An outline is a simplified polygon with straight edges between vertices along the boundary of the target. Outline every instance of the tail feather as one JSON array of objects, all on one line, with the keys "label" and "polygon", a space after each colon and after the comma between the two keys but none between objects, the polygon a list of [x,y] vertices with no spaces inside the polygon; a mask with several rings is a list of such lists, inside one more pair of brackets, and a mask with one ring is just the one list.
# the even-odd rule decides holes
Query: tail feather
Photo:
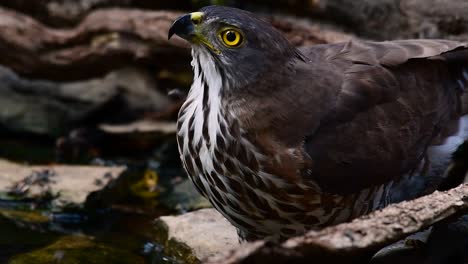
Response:
[{"label": "tail feather", "polygon": [[456,77],[457,79],[457,84],[461,92],[460,101],[460,115],[464,115],[468,114],[468,54],[467,52],[466,60],[466,64],[463,65],[458,68]]},{"label": "tail feather", "polygon": [[455,82],[456,87],[460,92],[460,109],[459,113],[462,115],[468,114],[468,47],[460,47],[458,48],[434,57],[432,58],[437,59],[441,58],[446,61],[447,61],[450,68],[450,71]]},{"label": "tail feather", "polygon": [[[446,172],[443,180],[439,185],[438,190],[446,190],[453,188],[466,181],[466,177],[468,170],[468,130],[462,126],[462,128],[458,133],[458,137],[464,141],[452,155],[451,163]],[[460,115],[468,115],[468,48],[452,51],[442,55],[449,63],[451,66],[451,71],[456,79],[456,83],[461,92],[460,99]]]},{"label": "tail feather", "polygon": [[463,95],[461,97],[461,111],[462,115],[464,115],[468,114],[468,92],[465,91]]},{"label": "tail feather", "polygon": [[438,190],[443,191],[456,187],[460,184],[465,182],[467,171],[468,173],[468,141],[463,142],[452,155],[452,161],[446,172],[444,179],[438,187]]}]

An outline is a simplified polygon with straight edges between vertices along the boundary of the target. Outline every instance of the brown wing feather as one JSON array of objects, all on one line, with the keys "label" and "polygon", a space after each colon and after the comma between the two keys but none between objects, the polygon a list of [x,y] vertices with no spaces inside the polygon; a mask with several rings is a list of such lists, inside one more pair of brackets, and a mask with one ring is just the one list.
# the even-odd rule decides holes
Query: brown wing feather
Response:
[{"label": "brown wing feather", "polygon": [[299,50],[309,61],[304,62],[295,60],[285,67],[277,67],[250,86],[236,91],[228,105],[236,112],[246,133],[261,151],[274,158],[270,164],[264,164],[264,169],[274,175],[282,176],[286,179],[295,180],[297,170],[302,172],[302,177],[314,179],[325,192],[341,194],[350,193],[393,180],[417,167],[431,141],[449,125],[449,120],[458,117],[460,110],[460,86],[458,82],[468,59],[466,45],[456,42],[428,40],[377,42],[355,42],[327,45],[317,45]]},{"label": "brown wing feather", "polygon": [[[305,147],[314,164],[308,171],[325,191],[342,194],[355,192],[365,188],[385,183],[413,170],[418,166],[432,140],[448,126],[451,119],[458,118],[460,111],[461,82],[465,82],[468,89],[468,80],[463,79],[463,69],[468,68],[467,45],[455,42],[428,40],[411,40],[413,41],[373,42],[350,42],[346,44],[330,46],[321,51],[324,57],[332,66],[333,70],[342,72],[342,79],[335,82],[340,87],[329,111],[322,118],[319,126],[306,138]],[[302,51],[313,59],[318,59],[317,50],[311,49]]]}]

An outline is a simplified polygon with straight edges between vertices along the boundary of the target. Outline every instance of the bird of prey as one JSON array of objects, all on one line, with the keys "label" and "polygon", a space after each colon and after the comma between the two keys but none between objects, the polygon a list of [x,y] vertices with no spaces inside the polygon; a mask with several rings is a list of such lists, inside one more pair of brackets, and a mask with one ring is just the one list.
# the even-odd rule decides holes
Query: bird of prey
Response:
[{"label": "bird of prey", "polygon": [[192,48],[194,80],[187,98],[179,112],[177,139],[182,163],[197,189],[237,228],[241,240],[268,239],[279,240],[300,234],[308,230],[347,221],[388,204],[391,187],[415,177],[423,177],[430,160],[427,148],[454,131],[454,124],[463,113],[463,90],[468,87],[468,45],[454,41],[438,40],[406,40],[382,42],[359,41],[295,48],[273,27],[250,12],[221,6],[210,6],[178,18],[169,30],[169,38],[175,34],[189,41]]}]

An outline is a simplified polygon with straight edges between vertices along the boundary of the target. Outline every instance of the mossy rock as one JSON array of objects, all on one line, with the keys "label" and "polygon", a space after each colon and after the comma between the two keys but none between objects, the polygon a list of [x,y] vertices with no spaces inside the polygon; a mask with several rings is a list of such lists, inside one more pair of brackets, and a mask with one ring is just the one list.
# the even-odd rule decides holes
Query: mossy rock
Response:
[{"label": "mossy rock", "polygon": [[236,229],[219,213],[214,209],[210,208],[200,210],[177,216],[167,216],[161,217],[156,221],[154,226],[155,232],[155,241],[164,247],[164,254],[174,258],[183,263],[187,263],[191,264],[198,263],[208,258],[216,256],[221,253],[231,250],[239,246]]},{"label": "mossy rock", "polygon": [[161,220],[157,220],[154,227],[155,231],[155,239],[158,244],[164,245],[164,252],[165,254],[185,263],[190,264],[196,264],[200,263],[200,261],[196,254],[189,245],[183,242],[173,238],[169,238],[169,228],[165,222]]},{"label": "mossy rock", "polygon": [[170,192],[163,196],[162,196],[160,200],[162,204],[168,208],[182,212],[192,211],[200,209],[212,207],[209,201],[201,195],[199,193],[195,188],[192,182],[188,179],[176,184]]},{"label": "mossy rock", "polygon": [[0,263],[5,263],[7,259],[19,253],[25,252],[46,246],[55,241],[59,235],[53,232],[41,232],[41,225],[37,225],[33,223],[23,222],[16,222],[11,219],[8,219],[0,215]]},{"label": "mossy rock", "polygon": [[98,243],[89,237],[83,236],[67,236],[58,240],[54,243],[44,248],[33,251],[29,253],[22,254],[12,258],[8,264],[53,264],[57,263],[70,264],[86,263],[91,264],[110,263],[117,264],[121,263],[124,264],[131,263],[136,264],[145,264],[144,258],[133,253],[125,250],[111,247],[107,245]]},{"label": "mossy rock", "polygon": [[24,223],[39,224],[45,224],[49,222],[49,217],[41,212],[42,211],[28,210],[30,211],[23,210],[1,209],[0,210],[0,216],[2,216],[13,221],[18,222]]}]

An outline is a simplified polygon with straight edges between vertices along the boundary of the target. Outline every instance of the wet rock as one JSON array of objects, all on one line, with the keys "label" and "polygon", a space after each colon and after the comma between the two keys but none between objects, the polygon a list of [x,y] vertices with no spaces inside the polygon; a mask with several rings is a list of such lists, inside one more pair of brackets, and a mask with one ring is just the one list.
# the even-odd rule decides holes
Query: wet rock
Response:
[{"label": "wet rock", "polygon": [[103,150],[110,150],[114,153],[119,153],[136,156],[152,153],[158,147],[169,142],[175,142],[176,138],[176,123],[171,121],[161,121],[149,119],[141,119],[134,122],[123,124],[114,125],[108,124],[102,124],[98,126],[99,131],[101,131],[103,136],[100,146]]},{"label": "wet rock", "polygon": [[61,162],[75,162],[78,160],[88,161],[93,158],[107,158],[127,156],[138,157],[144,157],[152,154],[156,148],[169,142],[175,142],[176,123],[174,122],[151,120],[153,119],[142,119],[137,121],[121,124],[101,124],[94,128],[81,128],[72,130],[67,136],[59,138],[56,142],[56,149],[57,159]]},{"label": "wet rock", "polygon": [[89,209],[100,209],[121,204],[131,204],[136,209],[143,207],[146,212],[154,209],[158,202],[157,199],[160,193],[159,176],[156,171],[148,168],[136,166],[138,167],[131,167],[123,172],[120,176],[108,184],[100,190],[92,193],[88,196],[84,206]]},{"label": "wet rock", "polygon": [[457,263],[464,264],[468,259],[468,254],[466,250],[468,247],[468,214],[453,221],[444,221],[422,232],[417,233],[384,248],[377,252],[372,259],[371,264],[390,264],[397,263],[406,264],[421,263],[432,264]]},{"label": "wet rock", "polygon": [[186,179],[181,182],[174,185],[173,189],[161,198],[161,203],[169,208],[178,210],[180,212],[184,212],[196,210],[204,208],[212,207],[208,200],[198,193],[193,184],[190,180]]},{"label": "wet rock", "polygon": [[92,10],[100,8],[125,7],[139,8],[160,9],[194,10],[192,3],[197,1],[182,0],[178,1],[157,1],[135,0],[42,0],[33,2],[25,0],[2,0],[0,5],[26,13],[36,18],[44,23],[58,27],[62,27],[74,25]]},{"label": "wet rock", "polygon": [[5,217],[3,218],[8,219],[16,223],[20,223],[22,225],[30,224],[34,225],[38,225],[45,224],[49,223],[50,217],[47,215],[39,211],[29,210],[6,209],[0,208],[0,216]]},{"label": "wet rock", "polygon": [[88,166],[31,166],[21,165],[0,159],[0,192],[7,192],[13,195],[20,196],[24,198],[31,198],[40,199],[45,195],[52,197],[57,206],[74,205],[82,205],[90,193],[101,189],[105,186],[112,180],[118,177],[125,169],[125,167],[110,167]]},{"label": "wet rock", "polygon": [[424,263],[431,264],[454,263],[452,264],[463,263],[467,263],[468,259],[468,214],[455,220],[441,223],[433,227],[433,230],[428,239],[426,251],[426,258]]},{"label": "wet rock", "polygon": [[0,234],[2,234],[0,237],[0,263],[7,263],[8,259],[12,256],[16,255],[22,252],[27,252],[47,245],[54,242],[58,237],[57,233],[49,232],[41,232],[33,231],[29,228],[24,228],[24,225],[18,225],[18,223],[8,218],[3,217],[3,213],[0,217]]},{"label": "wet rock", "polygon": [[152,120],[141,120],[127,124],[115,125],[103,124],[98,127],[103,131],[109,133],[120,134],[143,133],[155,133],[170,134],[175,135],[176,131],[176,122],[164,122]]},{"label": "wet rock", "polygon": [[156,231],[156,240],[164,246],[164,253],[186,263],[197,263],[206,258],[218,255],[220,253],[228,251],[239,246],[236,229],[220,214],[214,209],[204,209],[178,216],[169,216],[161,217],[157,220],[155,225]]},{"label": "wet rock", "polygon": [[101,79],[94,79],[85,81],[62,83],[47,81],[22,79],[13,72],[6,68],[0,66],[0,125],[14,132],[23,132],[55,136],[60,135],[83,122],[114,121],[115,118],[131,118],[146,111],[159,111],[165,109],[170,103],[166,95],[157,91],[155,82],[146,71],[135,68],[125,68],[110,73]]},{"label": "wet rock", "polygon": [[23,162],[26,161],[30,164],[49,164],[56,160],[56,154],[53,148],[54,141],[51,139],[46,139],[42,137],[34,137],[30,135],[21,136],[15,135],[9,136],[5,136],[1,135],[0,138],[0,157],[3,159],[7,159],[13,161]]},{"label": "wet rock", "polygon": [[372,258],[370,262],[372,264],[388,264],[399,263],[403,264],[418,263],[422,263],[425,256],[424,252],[425,244],[427,241],[432,229],[429,229],[422,232],[419,232],[408,237],[393,244],[387,246],[377,252]]},{"label": "wet rock", "polygon": [[11,264],[24,264],[67,263],[113,263],[117,264],[120,263],[124,264],[128,263],[141,264],[145,263],[144,259],[140,256],[127,250],[113,247],[99,242],[90,237],[74,235],[76,236],[67,236],[60,239],[48,246],[28,253],[22,254],[12,258],[8,263]]}]

